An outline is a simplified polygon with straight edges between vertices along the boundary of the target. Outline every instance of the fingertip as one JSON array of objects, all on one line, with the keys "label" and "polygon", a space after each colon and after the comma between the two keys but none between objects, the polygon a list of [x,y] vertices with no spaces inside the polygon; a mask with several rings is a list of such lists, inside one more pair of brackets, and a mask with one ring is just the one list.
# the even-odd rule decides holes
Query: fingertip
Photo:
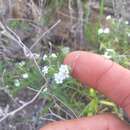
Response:
[{"label": "fingertip", "polygon": [[102,57],[96,54],[90,52],[82,51],[76,51],[69,53],[64,60],[64,64],[66,64],[70,66],[72,70],[72,76],[81,82],[81,83],[90,85],[91,86],[95,86],[96,88],[96,82],[97,80],[102,74],[104,72],[111,66],[112,62],[108,60],[106,60]]},{"label": "fingertip", "polygon": [[70,66],[71,68],[75,67],[72,65],[75,64],[76,60],[78,59],[82,52],[83,54],[83,51],[82,51],[74,51],[70,53],[65,57],[64,62],[64,64],[66,64]]}]

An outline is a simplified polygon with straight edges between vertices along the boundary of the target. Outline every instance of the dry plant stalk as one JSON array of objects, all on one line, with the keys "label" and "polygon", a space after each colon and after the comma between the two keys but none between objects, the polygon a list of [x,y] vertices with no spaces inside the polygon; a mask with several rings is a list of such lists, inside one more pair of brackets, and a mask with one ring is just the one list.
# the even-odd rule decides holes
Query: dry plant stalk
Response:
[{"label": "dry plant stalk", "polygon": [[0,119],[0,122],[4,121],[6,119],[11,116],[15,116],[14,115],[22,110],[34,102],[38,97],[44,88],[46,88],[48,83],[46,82],[37,93],[31,100],[26,103],[25,103],[20,107],[8,113]]},{"label": "dry plant stalk", "polygon": [[84,20],[83,16],[84,14],[82,2],[81,0],[77,0],[78,11],[78,15],[79,27],[78,26],[79,30],[80,35],[79,33],[80,37],[80,44],[83,45],[84,43],[84,33],[83,29],[84,27],[83,18]]}]

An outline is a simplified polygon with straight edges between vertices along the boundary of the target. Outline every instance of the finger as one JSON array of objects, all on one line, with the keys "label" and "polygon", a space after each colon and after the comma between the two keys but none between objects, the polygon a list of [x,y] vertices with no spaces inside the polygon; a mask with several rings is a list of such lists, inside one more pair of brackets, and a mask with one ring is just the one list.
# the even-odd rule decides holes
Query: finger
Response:
[{"label": "finger", "polygon": [[63,121],[52,123],[46,126],[39,130],[130,130],[130,127],[128,125],[121,121],[119,119],[112,115],[106,114],[104,115],[98,115],[93,117],[81,118],[76,120],[64,121]]},{"label": "finger", "polygon": [[125,109],[129,115],[130,118],[130,71],[115,63],[109,60],[108,60],[101,56],[93,53],[81,51],[76,51],[71,53],[65,58],[64,63],[69,65],[71,66],[73,71],[72,74],[76,79],[80,80],[83,84],[87,84],[93,87],[103,93],[107,96],[109,97],[119,105]]}]

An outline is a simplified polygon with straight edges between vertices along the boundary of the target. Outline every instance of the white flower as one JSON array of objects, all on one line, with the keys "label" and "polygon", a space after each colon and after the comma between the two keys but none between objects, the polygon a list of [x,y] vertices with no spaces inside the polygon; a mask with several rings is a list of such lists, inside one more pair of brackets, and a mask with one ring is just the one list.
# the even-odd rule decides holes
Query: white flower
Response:
[{"label": "white flower", "polygon": [[47,55],[45,54],[43,57],[43,61],[45,61],[47,59]]},{"label": "white flower", "polygon": [[111,15],[108,15],[106,18],[106,20],[110,20],[112,18]]},{"label": "white flower", "polygon": [[28,73],[25,73],[22,75],[23,79],[28,79],[29,76]]},{"label": "white flower", "polygon": [[70,52],[70,48],[69,47],[66,47],[62,48],[63,55],[64,54],[68,54]]},{"label": "white flower", "polygon": [[117,53],[112,49],[106,49],[106,50],[103,56],[108,59],[114,58],[112,57]]},{"label": "white flower", "polygon": [[110,33],[110,29],[108,28],[103,28],[105,29],[101,28],[98,30],[98,35],[103,34],[109,34]]},{"label": "white flower", "polygon": [[69,77],[69,69],[67,65],[61,65],[59,69],[59,73],[62,73],[66,79],[67,78]]},{"label": "white flower", "polygon": [[22,67],[26,64],[25,61],[21,61],[21,62],[17,64],[21,67]]},{"label": "white flower", "polygon": [[110,29],[109,28],[105,28],[103,32],[106,34],[110,33]]},{"label": "white flower", "polygon": [[48,66],[44,66],[42,70],[42,71],[44,75],[48,73],[49,66],[48,68]]},{"label": "white flower", "polygon": [[107,52],[113,52],[111,53],[116,52],[112,49],[106,49]]},{"label": "white flower", "polygon": [[129,36],[127,37],[130,37],[130,33],[126,34]]},{"label": "white flower", "polygon": [[14,80],[14,85],[17,87],[21,86],[20,85],[20,81],[17,79]]},{"label": "white flower", "polygon": [[104,32],[103,28],[100,28],[98,31],[98,35],[105,33]]},{"label": "white flower", "polygon": [[47,90],[47,87],[43,89],[43,92],[47,92],[48,88]]},{"label": "white flower", "polygon": [[53,58],[57,58],[57,55],[54,53],[52,53],[51,56]]},{"label": "white flower", "polygon": [[128,25],[130,23],[127,21],[125,21],[125,24]]},{"label": "white flower", "polygon": [[55,73],[54,75],[54,79],[57,85],[58,84],[62,84],[64,79],[63,75],[60,73]]},{"label": "white flower", "polygon": [[61,65],[59,69],[59,72],[55,74],[54,75],[54,79],[57,84],[62,84],[65,79],[69,78],[69,69],[67,65]]},{"label": "white flower", "polygon": [[108,59],[111,59],[112,58],[111,54],[110,56],[108,52],[105,52],[103,56]]}]

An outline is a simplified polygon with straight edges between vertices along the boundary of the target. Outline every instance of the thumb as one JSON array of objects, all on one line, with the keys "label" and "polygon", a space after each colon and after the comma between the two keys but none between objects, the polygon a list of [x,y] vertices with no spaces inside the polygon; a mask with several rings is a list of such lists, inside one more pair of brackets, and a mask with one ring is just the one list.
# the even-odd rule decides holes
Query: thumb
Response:
[{"label": "thumb", "polygon": [[109,114],[105,114],[103,115],[99,115],[91,117],[82,118],[68,121],[61,121],[53,123],[51,123],[48,125],[40,129],[41,130],[130,130],[130,127],[125,123],[120,120],[113,115]]}]

